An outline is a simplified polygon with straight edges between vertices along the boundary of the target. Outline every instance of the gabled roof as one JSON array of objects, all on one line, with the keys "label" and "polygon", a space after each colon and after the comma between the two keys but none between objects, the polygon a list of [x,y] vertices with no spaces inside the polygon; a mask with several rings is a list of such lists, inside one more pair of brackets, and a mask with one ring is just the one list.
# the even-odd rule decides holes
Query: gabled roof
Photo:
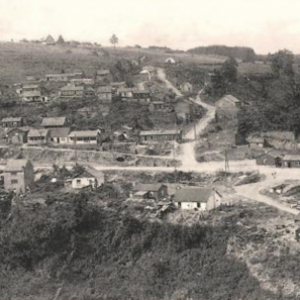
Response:
[{"label": "gabled roof", "polygon": [[97,130],[83,130],[81,131],[72,131],[69,135],[69,137],[96,137],[100,132]]},{"label": "gabled roof", "polygon": [[242,102],[233,96],[231,95],[226,95],[219,100],[217,102],[227,101],[235,104],[240,103]]},{"label": "gabled roof", "polygon": [[49,129],[31,129],[28,134],[28,137],[39,137],[44,136],[44,137],[48,135],[49,131]]},{"label": "gabled roof", "polygon": [[275,150],[270,150],[272,151],[268,151],[256,157],[257,158],[267,155],[272,157],[275,158],[280,158],[284,157],[284,154],[282,152]]},{"label": "gabled roof", "polygon": [[181,131],[177,129],[172,129],[168,130],[156,130],[142,131],[140,132],[140,136],[157,135],[176,135],[181,133]]},{"label": "gabled roof", "polygon": [[294,141],[295,139],[295,134],[293,132],[289,131],[268,131],[270,132],[266,132],[262,133],[262,136],[266,138],[269,138],[281,140],[289,140]]},{"label": "gabled roof", "polygon": [[159,191],[162,186],[165,186],[162,184],[142,184],[141,183],[137,184],[134,188],[135,191],[142,191],[151,192],[155,192]]},{"label": "gabled roof", "polygon": [[84,86],[83,86],[67,85],[63,87],[62,86],[61,91],[84,91]]},{"label": "gabled roof", "polygon": [[41,92],[38,90],[34,90],[36,91],[23,91],[22,96],[23,97],[39,97],[41,96]]},{"label": "gabled roof", "polygon": [[98,75],[109,75],[110,73],[110,71],[106,69],[102,69],[104,70],[97,70],[96,73]]},{"label": "gabled roof", "polygon": [[176,189],[175,195],[174,202],[192,202],[207,203],[207,202],[212,195],[213,195],[214,191],[213,189],[203,188],[185,188],[177,190]]},{"label": "gabled roof", "polygon": [[68,136],[70,132],[70,128],[66,128],[68,127],[64,128],[55,128],[50,130],[50,137],[68,137]]},{"label": "gabled roof", "polygon": [[13,159],[8,161],[6,165],[5,170],[7,172],[18,172],[23,171],[23,170],[27,165],[31,161],[24,159]]},{"label": "gabled roof", "polygon": [[84,167],[84,171],[81,173],[75,176],[73,179],[78,178],[84,178],[88,177],[99,178],[104,178],[104,173],[100,171],[95,169],[95,168],[89,166],[85,166],[87,167]]},{"label": "gabled roof", "polygon": [[8,118],[4,118],[3,117],[2,122],[21,122],[23,118],[21,117],[6,117]]},{"label": "gabled roof", "polygon": [[261,137],[253,136],[251,136],[247,138],[247,141],[250,143],[263,143],[265,142],[265,138]]},{"label": "gabled roof", "polygon": [[25,89],[39,89],[39,85],[38,84],[34,84],[26,83],[28,84],[24,84],[22,87],[23,91]]},{"label": "gabled roof", "polygon": [[286,161],[300,161],[300,155],[285,155],[283,159]]},{"label": "gabled roof", "polygon": [[42,124],[40,125],[45,126],[64,126],[66,123],[66,117],[45,117],[44,119],[43,117]]},{"label": "gabled roof", "polygon": [[111,93],[112,91],[112,87],[110,86],[102,86],[98,88],[97,91],[99,93]]}]

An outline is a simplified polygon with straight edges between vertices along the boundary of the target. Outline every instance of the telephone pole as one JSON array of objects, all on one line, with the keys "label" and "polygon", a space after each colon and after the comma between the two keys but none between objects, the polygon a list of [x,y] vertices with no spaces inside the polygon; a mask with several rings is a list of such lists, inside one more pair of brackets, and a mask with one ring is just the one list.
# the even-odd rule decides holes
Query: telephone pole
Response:
[{"label": "telephone pole", "polygon": [[230,172],[229,166],[229,162],[227,153],[227,149],[225,149],[225,172],[228,173]]}]

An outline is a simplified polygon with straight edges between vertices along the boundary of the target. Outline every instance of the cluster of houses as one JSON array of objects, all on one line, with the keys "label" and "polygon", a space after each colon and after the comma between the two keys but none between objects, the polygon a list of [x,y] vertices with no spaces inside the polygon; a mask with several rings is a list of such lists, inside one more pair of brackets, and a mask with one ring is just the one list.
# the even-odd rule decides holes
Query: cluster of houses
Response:
[{"label": "cluster of houses", "polygon": [[[176,189],[175,194],[170,197],[167,185],[161,184],[143,184],[139,183],[133,187],[130,198],[138,201],[141,200],[151,199],[157,202],[169,199],[171,199],[177,208],[185,210],[190,210],[209,211],[221,206],[222,205],[229,205],[215,188],[194,188],[196,187],[180,188]],[[4,179],[4,189],[7,191],[13,191],[18,194],[27,192],[34,188],[35,180],[34,168],[32,162],[26,159],[10,159],[6,164],[3,175]],[[80,173],[76,174],[71,178],[65,179],[65,187],[75,190],[90,188],[94,189],[99,187],[105,183],[105,177],[104,173],[91,167],[84,167]]]},{"label": "cluster of houses", "polygon": [[11,117],[2,119],[2,127],[6,128],[6,140],[8,144],[21,144],[36,145],[59,144],[68,144],[70,145],[75,144],[98,145],[103,137],[103,132],[100,130],[92,130],[72,131],[68,126],[66,117],[47,117],[42,119],[41,128],[31,128],[24,125],[24,121],[22,117],[15,118]]}]

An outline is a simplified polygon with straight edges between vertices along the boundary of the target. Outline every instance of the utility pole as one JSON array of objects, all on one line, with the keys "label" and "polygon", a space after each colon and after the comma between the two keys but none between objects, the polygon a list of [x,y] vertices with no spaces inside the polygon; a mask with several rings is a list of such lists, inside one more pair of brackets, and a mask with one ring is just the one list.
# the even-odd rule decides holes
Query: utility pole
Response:
[{"label": "utility pole", "polygon": [[225,149],[225,172],[228,173],[230,172],[229,166],[229,162],[227,153],[227,149]]},{"label": "utility pole", "polygon": [[197,136],[196,125],[196,119],[193,123],[194,129],[194,136],[195,142],[197,140]]},{"label": "utility pole", "polygon": [[77,150],[77,136],[76,135],[74,136],[75,140],[74,138],[75,146],[75,160],[77,166],[78,157]]}]

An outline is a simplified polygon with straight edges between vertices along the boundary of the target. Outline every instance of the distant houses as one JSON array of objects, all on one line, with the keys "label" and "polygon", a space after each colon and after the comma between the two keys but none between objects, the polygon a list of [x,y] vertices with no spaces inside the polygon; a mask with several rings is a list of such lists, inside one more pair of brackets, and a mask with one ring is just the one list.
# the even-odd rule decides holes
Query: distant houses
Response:
[{"label": "distant houses", "polygon": [[158,201],[167,197],[168,195],[168,189],[166,185],[160,184],[137,184],[133,189],[133,198],[148,199],[154,199]]},{"label": "distant houses", "polygon": [[4,187],[6,191],[13,191],[17,193],[24,193],[28,189],[32,188],[34,184],[34,171],[32,163],[28,160],[22,159],[13,159],[8,161],[4,170]]},{"label": "distant houses", "polygon": [[78,79],[82,78],[83,74],[82,72],[75,72],[73,73],[68,73],[50,74],[46,74],[45,77],[47,82],[68,82],[72,80],[73,79]]},{"label": "distant houses", "polygon": [[85,86],[78,86],[71,84],[65,86],[60,89],[60,97],[65,98],[81,98],[85,96]]},{"label": "distant houses", "polygon": [[96,82],[108,82],[112,79],[111,78],[110,70],[106,69],[101,69],[103,70],[97,70],[95,76]]},{"label": "distant houses", "polygon": [[101,103],[103,103],[110,104],[112,101],[112,87],[110,86],[101,86],[97,88],[97,93],[96,91],[97,96]]}]

